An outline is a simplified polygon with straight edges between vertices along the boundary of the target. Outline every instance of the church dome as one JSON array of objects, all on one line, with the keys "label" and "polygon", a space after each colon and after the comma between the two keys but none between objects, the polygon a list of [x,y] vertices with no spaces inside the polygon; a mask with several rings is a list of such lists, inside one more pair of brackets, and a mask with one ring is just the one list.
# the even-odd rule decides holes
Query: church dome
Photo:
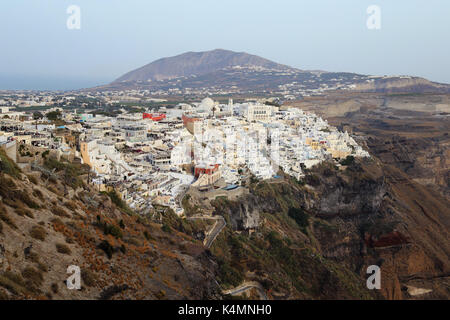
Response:
[{"label": "church dome", "polygon": [[214,107],[215,103],[212,99],[208,97],[208,98],[203,99],[198,108],[200,110],[198,111],[207,112],[211,112],[212,108]]}]

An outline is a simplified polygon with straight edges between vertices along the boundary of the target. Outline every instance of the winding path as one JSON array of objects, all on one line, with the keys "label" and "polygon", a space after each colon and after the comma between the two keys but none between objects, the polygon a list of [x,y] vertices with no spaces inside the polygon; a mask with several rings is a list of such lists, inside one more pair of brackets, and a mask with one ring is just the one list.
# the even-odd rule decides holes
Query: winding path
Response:
[{"label": "winding path", "polygon": [[[186,218],[189,220],[201,219],[216,220],[213,226],[207,233],[203,243],[208,248],[210,248],[214,241],[226,225],[225,219],[221,216],[211,216],[196,215]],[[230,295],[238,295],[242,293],[252,289],[256,289],[259,295],[261,300],[268,300],[267,294],[261,284],[255,281],[247,281],[238,286],[234,288],[222,291],[223,294]]]},{"label": "winding path", "polygon": [[213,226],[206,234],[206,236],[203,243],[209,249],[212,245],[214,241],[226,225],[226,223],[225,219],[221,216],[208,216],[196,215],[194,216],[186,218],[192,220],[198,219],[202,219],[215,220],[215,222]]},{"label": "winding path", "polygon": [[233,295],[237,295],[249,290],[254,289],[256,289],[259,295],[261,300],[268,300],[268,298],[264,289],[260,283],[253,281],[249,282],[245,282],[240,285],[237,287],[228,290],[224,290],[223,292],[224,294]]}]

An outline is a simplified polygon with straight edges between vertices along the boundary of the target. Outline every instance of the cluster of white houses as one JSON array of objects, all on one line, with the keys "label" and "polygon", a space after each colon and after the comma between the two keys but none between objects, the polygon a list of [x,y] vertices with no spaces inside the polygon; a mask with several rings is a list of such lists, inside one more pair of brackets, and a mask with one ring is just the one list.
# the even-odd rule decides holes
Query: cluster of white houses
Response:
[{"label": "cluster of white houses", "polygon": [[178,214],[183,214],[180,196],[188,186],[210,191],[218,188],[225,189],[242,185],[247,177],[254,176],[259,179],[272,179],[280,170],[299,179],[303,176],[303,170],[327,159],[340,159],[348,156],[363,157],[370,156],[346,133],[340,132],[318,116],[295,108],[283,108],[257,103],[234,104],[231,99],[228,104],[220,104],[207,97],[202,102],[193,104],[179,104],[176,108],[160,110],[156,113],[150,112],[129,114],[125,112],[115,117],[61,111],[66,124],[62,126],[56,126],[45,119],[37,121],[25,113],[11,111],[7,108],[0,109],[0,144],[13,159],[33,158],[33,154],[19,154],[19,146],[23,144],[36,148],[47,149],[60,156],[75,158],[88,165],[95,174],[91,182],[101,190],[115,189],[129,206],[139,211],[146,211],[155,204],[170,206]]}]

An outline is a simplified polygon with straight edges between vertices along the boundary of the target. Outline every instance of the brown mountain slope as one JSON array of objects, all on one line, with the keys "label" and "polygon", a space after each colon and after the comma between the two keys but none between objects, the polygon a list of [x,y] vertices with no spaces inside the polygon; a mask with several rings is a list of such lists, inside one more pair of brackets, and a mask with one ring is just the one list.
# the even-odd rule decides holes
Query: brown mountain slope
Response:
[{"label": "brown mountain slope", "polygon": [[[74,174],[68,176],[64,169],[56,171],[58,180],[36,172],[27,176],[20,172],[2,153],[0,180],[0,195],[2,200],[0,206],[0,299],[48,298],[61,299],[203,299],[220,297],[220,291],[214,280],[215,265],[201,243],[188,234],[205,227],[199,222],[184,222],[182,227],[189,231],[182,233],[170,227],[163,228],[158,224],[125,212],[112,202],[108,195],[100,194],[89,188],[77,177],[84,170],[75,164],[59,163],[60,168],[69,168]],[[82,290],[69,290],[64,282],[69,277],[66,269],[69,265],[80,266],[82,274]],[[171,213],[165,212],[164,217],[170,217]]]},{"label": "brown mountain slope", "polygon": [[[325,163],[310,170],[304,181],[298,182],[289,177],[266,182],[251,182],[249,195],[232,201],[222,198],[212,201],[215,208],[214,214],[223,215],[228,223],[225,232],[219,235],[211,250],[219,262],[219,277],[222,283],[233,286],[243,280],[260,282],[268,291],[269,296],[275,299],[369,299],[373,298],[396,299],[428,299],[433,298],[448,299],[450,293],[448,285],[450,248],[448,228],[450,213],[448,203],[440,194],[431,192],[409,178],[396,168],[384,165],[375,159],[351,164],[344,170],[337,169],[331,164]],[[381,269],[381,290],[373,292],[365,287],[367,277],[366,268],[370,265],[378,265]],[[247,221],[259,221],[256,228],[248,229]],[[414,288],[427,291],[418,295]]]}]

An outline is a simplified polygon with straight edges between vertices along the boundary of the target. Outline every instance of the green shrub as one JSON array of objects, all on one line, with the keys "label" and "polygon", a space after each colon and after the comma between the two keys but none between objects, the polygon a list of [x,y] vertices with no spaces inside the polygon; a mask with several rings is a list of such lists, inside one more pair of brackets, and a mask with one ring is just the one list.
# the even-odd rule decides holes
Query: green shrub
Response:
[{"label": "green shrub", "polygon": [[123,236],[122,232],[120,228],[116,226],[111,224],[108,224],[106,222],[100,223],[100,227],[101,227],[105,235],[109,235],[109,234],[118,239],[123,237],[121,236]]},{"label": "green shrub", "polygon": [[229,263],[223,260],[219,262],[219,279],[221,283],[235,287],[239,285],[243,282],[244,278],[244,277],[243,273],[238,270],[230,265]]},{"label": "green shrub", "polygon": [[343,158],[340,162],[341,165],[347,166],[353,164],[355,159],[354,156],[348,155],[350,156],[347,156],[344,160]]},{"label": "green shrub", "polygon": [[85,183],[81,180],[80,176],[88,173],[89,166],[75,163],[71,163],[58,161],[54,159],[48,159],[44,160],[44,166],[50,170],[54,170],[59,173],[62,173],[64,182],[70,186],[75,189],[79,187],[83,187]]},{"label": "green shrub", "polygon": [[317,176],[313,174],[309,174],[305,176],[305,182],[309,185],[315,187],[319,186],[320,184],[320,178]]},{"label": "green shrub", "polygon": [[172,231],[171,227],[167,224],[164,224],[162,227],[162,231],[169,233],[173,232]]},{"label": "green shrub", "polygon": [[302,231],[306,231],[306,229],[309,225],[309,215],[304,212],[301,208],[290,208],[288,212],[288,214],[291,218],[295,220],[297,224],[300,228]]}]

